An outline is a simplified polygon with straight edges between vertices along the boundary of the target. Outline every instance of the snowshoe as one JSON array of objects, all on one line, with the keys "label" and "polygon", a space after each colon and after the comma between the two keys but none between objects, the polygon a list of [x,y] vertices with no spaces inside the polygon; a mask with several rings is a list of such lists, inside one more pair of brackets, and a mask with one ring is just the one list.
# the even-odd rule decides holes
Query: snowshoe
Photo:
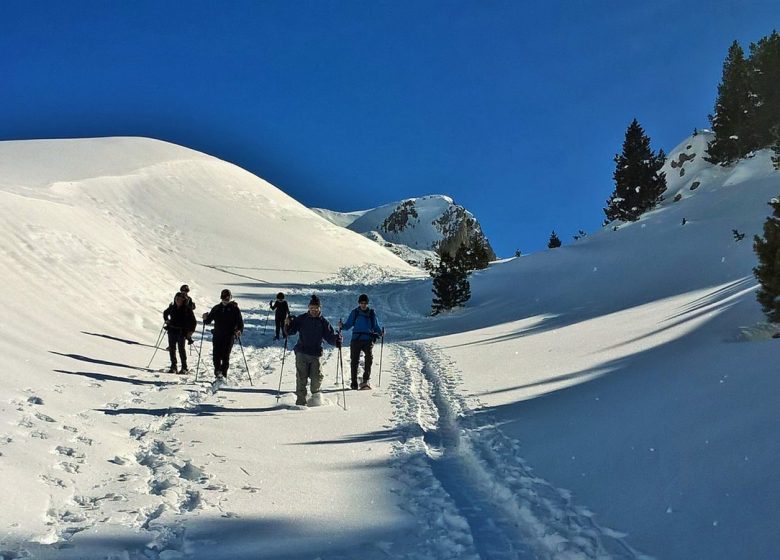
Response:
[{"label": "snowshoe", "polygon": [[220,375],[215,378],[214,382],[212,382],[210,389],[211,393],[214,394],[222,387],[226,384],[226,381],[224,377]]},{"label": "snowshoe", "polygon": [[359,389],[362,390],[371,390],[372,388],[368,382],[366,381],[361,383]]},{"label": "snowshoe", "polygon": [[186,375],[190,373],[188,368],[186,367],[182,367],[178,372],[178,374],[182,375]]},{"label": "snowshoe", "polygon": [[176,374],[177,372],[177,367],[174,365],[172,366],[166,370],[164,371],[167,373],[171,373]]},{"label": "snowshoe", "polygon": [[309,406],[320,406],[323,404],[322,401],[322,397],[320,392],[316,392],[318,393],[313,393],[305,404]]}]

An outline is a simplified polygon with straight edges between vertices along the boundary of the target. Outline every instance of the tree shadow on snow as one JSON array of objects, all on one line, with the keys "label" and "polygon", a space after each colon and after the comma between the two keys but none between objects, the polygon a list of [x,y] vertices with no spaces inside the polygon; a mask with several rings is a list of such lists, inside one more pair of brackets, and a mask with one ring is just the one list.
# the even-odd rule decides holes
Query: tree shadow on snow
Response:
[{"label": "tree shadow on snow", "polygon": [[136,370],[146,372],[152,372],[155,371],[148,368],[135,366],[116,362],[113,362],[71,353],[63,353],[55,351],[49,351],[50,353],[89,363],[113,367]]},{"label": "tree shadow on snow", "polygon": [[143,385],[159,386],[176,385],[180,382],[173,381],[148,380],[115,376],[107,374],[93,372],[73,371],[55,369],[54,372],[70,375],[75,375],[85,377],[99,381],[119,382],[142,386]]},{"label": "tree shadow on snow", "polygon": [[123,343],[129,345],[135,345],[147,347],[151,348],[155,348],[155,346],[140,342],[126,339],[124,339],[106,334],[94,333],[85,331],[81,331],[81,333],[92,336],[99,337]]}]

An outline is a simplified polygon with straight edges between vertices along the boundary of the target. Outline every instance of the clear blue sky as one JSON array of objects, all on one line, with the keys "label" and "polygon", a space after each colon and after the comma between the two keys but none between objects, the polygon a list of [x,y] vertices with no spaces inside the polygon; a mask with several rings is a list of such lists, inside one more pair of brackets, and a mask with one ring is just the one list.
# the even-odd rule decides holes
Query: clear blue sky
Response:
[{"label": "clear blue sky", "polygon": [[500,256],[543,249],[553,228],[567,244],[579,228],[591,232],[601,226],[604,202],[612,191],[613,155],[620,150],[626,127],[635,116],[651,137],[653,147],[670,150],[696,127],[707,127],[728,46],[735,38],[745,47],[780,26],[780,3],[774,0],[620,2],[485,0],[461,1],[136,1],[15,1],[0,4],[0,139],[15,139],[134,135],[159,138],[197,149],[237,164],[266,179],[306,205],[345,211],[369,208],[407,197],[446,193],[475,213]]}]

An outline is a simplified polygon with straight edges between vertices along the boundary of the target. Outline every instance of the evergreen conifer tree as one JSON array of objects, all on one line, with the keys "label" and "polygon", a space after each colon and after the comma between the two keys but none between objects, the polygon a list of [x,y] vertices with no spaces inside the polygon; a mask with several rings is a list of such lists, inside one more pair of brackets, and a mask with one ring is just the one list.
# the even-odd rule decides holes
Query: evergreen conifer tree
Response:
[{"label": "evergreen conifer tree", "polygon": [[752,70],[751,80],[756,100],[754,127],[756,138],[751,149],[762,148],[769,146],[780,140],[780,35],[774,30],[771,35],[763,38],[759,41],[750,45],[750,62]]},{"label": "evergreen conifer tree", "polygon": [[562,243],[560,239],[557,235],[554,230],[553,230],[549,239],[548,244],[548,248],[556,248],[561,247]]},{"label": "evergreen conifer tree", "polygon": [[756,107],[751,89],[751,74],[749,61],[745,60],[743,48],[735,40],[729,49],[723,65],[722,79],[718,87],[718,93],[715,105],[715,114],[709,116],[716,137],[708,145],[708,161],[713,163],[728,164],[734,162],[754,149],[756,141],[754,120]]},{"label": "evergreen conifer tree", "polygon": [[757,299],[771,322],[776,323],[780,322],[780,201],[776,198],[769,203],[773,209],[773,215],[766,219],[763,229],[764,237],[754,236],[754,249],[758,259],[758,266],[753,271],[761,286],[757,293]]},{"label": "evergreen conifer tree", "polygon": [[650,139],[635,118],[627,129],[621,155],[617,154],[614,159],[616,166],[613,176],[615,183],[615,189],[604,210],[606,216],[605,225],[614,220],[635,221],[646,211],[652,208],[657,204],[666,188],[665,173],[659,173],[666,157],[662,150],[656,155],[651,148]]},{"label": "evergreen conifer tree", "polygon": [[467,248],[461,246],[453,257],[447,253],[441,255],[439,263],[430,273],[433,279],[433,289],[434,297],[432,303],[432,314],[436,315],[443,310],[448,310],[466,303],[470,297],[470,284],[468,280],[468,271],[465,265]]}]

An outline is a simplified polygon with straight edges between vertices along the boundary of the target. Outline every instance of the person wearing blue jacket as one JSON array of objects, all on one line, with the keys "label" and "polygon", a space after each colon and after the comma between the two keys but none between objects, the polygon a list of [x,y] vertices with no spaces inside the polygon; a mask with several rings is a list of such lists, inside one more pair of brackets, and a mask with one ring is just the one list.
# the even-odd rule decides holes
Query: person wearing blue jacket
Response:
[{"label": "person wearing blue jacket", "polygon": [[311,390],[313,403],[319,396],[323,376],[321,372],[320,359],[323,352],[322,344],[323,340],[334,346],[341,346],[341,335],[336,333],[331,325],[321,314],[321,307],[320,300],[316,295],[312,295],[309,303],[307,312],[292,318],[288,315],[285,321],[285,327],[286,335],[298,334],[299,338],[293,349],[295,353],[296,365],[296,405],[307,406],[306,396],[308,379],[311,381]]},{"label": "person wearing blue jacket", "polygon": [[358,389],[357,375],[361,351],[364,353],[364,374],[359,389],[371,389],[369,382],[370,378],[373,359],[372,349],[375,341],[384,335],[384,329],[380,326],[375,311],[368,306],[369,300],[367,294],[361,294],[358,299],[358,307],[352,310],[345,323],[339,322],[339,328],[346,330],[353,329],[350,345],[351,371],[351,389]]}]

